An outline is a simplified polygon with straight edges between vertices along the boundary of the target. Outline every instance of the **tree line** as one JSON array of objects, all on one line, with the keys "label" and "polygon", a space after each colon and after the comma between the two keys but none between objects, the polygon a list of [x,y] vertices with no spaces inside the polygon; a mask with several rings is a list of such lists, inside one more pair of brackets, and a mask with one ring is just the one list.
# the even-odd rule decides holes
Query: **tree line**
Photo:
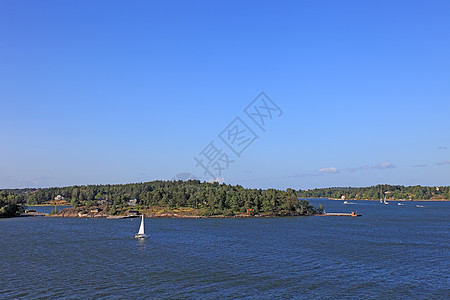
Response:
[{"label": "tree line", "polygon": [[375,185],[377,186],[365,187],[341,187],[323,188],[308,190],[300,190],[296,193],[299,197],[312,198],[331,198],[338,199],[345,195],[345,199],[353,199],[358,200],[369,199],[373,200],[382,199],[385,197],[392,200],[428,200],[432,199],[439,200],[450,200],[450,186],[444,186],[433,187],[425,186],[409,186],[407,187],[399,185]]}]

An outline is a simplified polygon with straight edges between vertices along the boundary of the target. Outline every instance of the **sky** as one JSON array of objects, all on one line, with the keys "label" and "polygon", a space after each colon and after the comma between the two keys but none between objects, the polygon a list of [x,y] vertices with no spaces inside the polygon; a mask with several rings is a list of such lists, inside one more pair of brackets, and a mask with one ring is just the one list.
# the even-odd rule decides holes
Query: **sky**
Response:
[{"label": "sky", "polygon": [[450,183],[450,1],[103,1],[22,1],[2,0],[0,4],[0,188],[44,187],[95,184],[109,184],[192,178],[212,180],[254,188],[309,188],[387,184],[440,186]]}]

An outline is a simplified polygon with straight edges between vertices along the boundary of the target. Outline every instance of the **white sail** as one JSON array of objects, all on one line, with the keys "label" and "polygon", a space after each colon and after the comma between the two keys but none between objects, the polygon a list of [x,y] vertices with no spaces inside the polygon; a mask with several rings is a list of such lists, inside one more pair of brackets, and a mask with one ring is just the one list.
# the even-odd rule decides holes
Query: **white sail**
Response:
[{"label": "white sail", "polygon": [[144,215],[142,215],[140,227],[138,233],[138,235],[142,235],[146,234],[144,232]]}]

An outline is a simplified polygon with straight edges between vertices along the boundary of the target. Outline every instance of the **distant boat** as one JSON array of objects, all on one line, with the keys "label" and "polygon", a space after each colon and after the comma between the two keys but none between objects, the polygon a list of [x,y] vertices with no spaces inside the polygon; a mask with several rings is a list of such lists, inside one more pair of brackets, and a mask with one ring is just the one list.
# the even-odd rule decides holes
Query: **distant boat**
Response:
[{"label": "distant boat", "polygon": [[344,201],[343,204],[356,204],[351,202],[345,201]]},{"label": "distant boat", "polygon": [[344,201],[343,204],[349,204],[349,202],[348,201]]},{"label": "distant boat", "polygon": [[381,199],[380,198],[380,203],[383,204],[383,200]]},{"label": "distant boat", "polygon": [[137,238],[146,238],[147,236],[144,231],[144,214],[142,214],[141,222],[138,233],[133,237]]},{"label": "distant boat", "polygon": [[425,207],[421,205],[416,205],[416,207],[421,208]]},{"label": "distant boat", "polygon": [[398,206],[403,206],[405,204],[401,203],[398,203]]},{"label": "distant boat", "polygon": [[386,195],[384,198],[384,202],[382,203],[386,204],[388,204],[390,203],[386,201]]}]

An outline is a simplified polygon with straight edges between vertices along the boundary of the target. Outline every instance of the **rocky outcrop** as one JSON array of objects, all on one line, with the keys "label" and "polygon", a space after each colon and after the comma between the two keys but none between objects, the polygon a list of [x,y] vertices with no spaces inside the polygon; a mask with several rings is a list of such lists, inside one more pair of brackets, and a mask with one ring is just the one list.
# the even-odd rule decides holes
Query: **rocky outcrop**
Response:
[{"label": "rocky outcrop", "polygon": [[50,216],[55,217],[82,217],[87,218],[104,217],[108,217],[109,215],[105,210],[100,207],[82,208],[70,207],[72,208],[65,208],[57,213]]}]

